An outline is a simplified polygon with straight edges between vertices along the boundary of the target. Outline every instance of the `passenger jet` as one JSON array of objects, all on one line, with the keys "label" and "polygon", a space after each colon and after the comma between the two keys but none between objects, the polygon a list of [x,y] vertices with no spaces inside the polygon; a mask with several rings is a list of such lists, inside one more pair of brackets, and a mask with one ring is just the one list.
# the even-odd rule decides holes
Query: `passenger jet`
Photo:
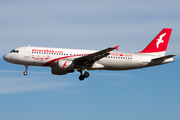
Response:
[{"label": "passenger jet", "polygon": [[[172,29],[168,28],[164,28],[151,42],[145,49],[140,52],[136,53],[116,52],[111,52],[116,49],[117,51],[119,46],[114,47],[110,47],[106,49],[98,51],[90,50],[67,49],[56,48],[38,47],[33,47],[29,46],[25,47],[21,47],[14,49],[5,55],[3,57],[4,60],[11,63],[23,65],[25,66],[25,70],[24,75],[27,75],[28,66],[40,66],[51,67],[51,70],[52,74],[57,75],[65,75],[65,74],[74,72],[76,70],[80,73],[79,80],[84,80],[84,79],[89,77],[90,75],[88,71],[91,70],[127,70],[143,68],[153,66],[155,66],[172,62],[174,62],[174,61],[173,57],[176,55],[169,55],[165,56],[165,54],[170,37]],[[84,73],[82,72],[85,71]]]}]

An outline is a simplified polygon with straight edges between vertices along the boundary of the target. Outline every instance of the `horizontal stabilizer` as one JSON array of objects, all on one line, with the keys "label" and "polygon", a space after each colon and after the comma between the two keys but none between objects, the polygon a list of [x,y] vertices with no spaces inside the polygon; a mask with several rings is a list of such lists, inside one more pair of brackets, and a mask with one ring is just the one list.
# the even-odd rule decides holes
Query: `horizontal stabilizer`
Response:
[{"label": "horizontal stabilizer", "polygon": [[153,59],[154,60],[164,60],[174,57],[176,55],[168,55],[166,56],[165,56]]}]

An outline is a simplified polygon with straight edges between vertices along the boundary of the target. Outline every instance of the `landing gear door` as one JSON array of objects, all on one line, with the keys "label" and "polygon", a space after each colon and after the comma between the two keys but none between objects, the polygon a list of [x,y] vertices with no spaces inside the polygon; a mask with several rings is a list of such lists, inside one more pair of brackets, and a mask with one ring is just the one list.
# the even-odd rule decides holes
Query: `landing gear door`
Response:
[{"label": "landing gear door", "polygon": [[25,50],[24,57],[26,58],[30,58],[30,46],[26,47]]}]

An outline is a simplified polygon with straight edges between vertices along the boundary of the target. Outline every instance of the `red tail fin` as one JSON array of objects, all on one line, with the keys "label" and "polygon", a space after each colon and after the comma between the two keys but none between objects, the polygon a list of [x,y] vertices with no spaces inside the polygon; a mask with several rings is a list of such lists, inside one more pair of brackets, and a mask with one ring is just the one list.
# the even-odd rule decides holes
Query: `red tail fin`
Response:
[{"label": "red tail fin", "polygon": [[143,51],[139,52],[140,53],[151,53],[164,52],[165,55],[165,51],[166,51],[169,40],[171,33],[172,29],[168,28],[164,28],[152,41]]}]

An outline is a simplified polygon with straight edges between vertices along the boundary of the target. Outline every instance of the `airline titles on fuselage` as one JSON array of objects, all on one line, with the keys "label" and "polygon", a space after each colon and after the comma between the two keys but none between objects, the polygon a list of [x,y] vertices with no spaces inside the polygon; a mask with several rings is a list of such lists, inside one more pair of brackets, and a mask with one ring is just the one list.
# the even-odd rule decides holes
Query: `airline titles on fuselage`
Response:
[{"label": "airline titles on fuselage", "polygon": [[[62,51],[55,50],[49,49],[38,49],[34,48],[36,49],[32,49],[32,58],[36,60],[41,60],[41,61],[45,60],[49,60],[50,58],[49,54],[50,55],[55,55],[68,56],[72,57],[81,56],[89,55],[91,53],[85,54],[81,54],[73,53],[75,54],[70,53],[66,53]],[[113,53],[115,52],[111,53],[110,54],[110,55],[105,58],[109,58],[122,59],[132,60],[132,55],[127,55],[119,53]],[[40,56],[41,54],[45,55],[49,55],[47,56]]]},{"label": "airline titles on fuselage", "polygon": [[63,51],[57,51],[49,49],[38,49],[34,48],[36,49],[32,49],[32,52],[38,52],[51,53],[63,53]]}]

